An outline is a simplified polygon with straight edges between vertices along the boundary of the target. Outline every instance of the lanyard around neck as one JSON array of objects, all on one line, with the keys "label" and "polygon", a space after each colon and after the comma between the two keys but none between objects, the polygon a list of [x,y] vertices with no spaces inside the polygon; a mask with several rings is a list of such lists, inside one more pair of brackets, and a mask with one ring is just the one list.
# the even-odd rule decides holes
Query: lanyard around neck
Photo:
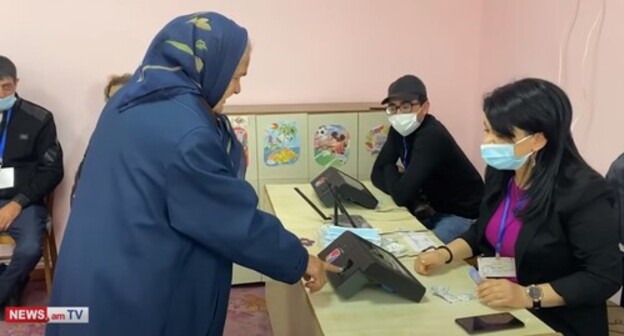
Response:
[{"label": "lanyard around neck", "polygon": [[[506,196],[505,198],[503,211],[500,223],[499,230],[495,248],[496,258],[500,257],[502,246],[503,238],[507,228],[508,228],[508,222],[509,210],[511,202],[511,188],[513,181],[513,177],[508,183]],[[517,205],[514,209],[515,212],[522,207],[526,200],[526,197],[521,197],[518,201]]]}]

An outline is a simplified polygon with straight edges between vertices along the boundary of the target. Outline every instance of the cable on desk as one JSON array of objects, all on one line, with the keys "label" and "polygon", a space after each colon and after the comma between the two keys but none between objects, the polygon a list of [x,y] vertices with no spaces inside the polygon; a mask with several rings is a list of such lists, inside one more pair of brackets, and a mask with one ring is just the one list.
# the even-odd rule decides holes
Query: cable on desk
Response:
[{"label": "cable on desk", "polygon": [[384,232],[380,233],[380,235],[390,235],[400,233],[427,233],[432,232],[431,230],[427,229],[419,229],[413,230],[403,229],[399,229],[394,231]]},{"label": "cable on desk", "polygon": [[371,216],[371,214],[364,214],[366,218],[369,218],[373,220],[377,220],[386,222],[390,222],[405,221],[415,219],[414,217],[410,216],[411,217],[393,218],[386,218],[379,216],[380,217],[375,216]]},{"label": "cable on desk", "polygon": [[392,207],[384,208],[378,208],[374,210],[374,212],[378,212],[382,213],[395,211],[400,210],[405,210],[404,208],[396,206]]}]

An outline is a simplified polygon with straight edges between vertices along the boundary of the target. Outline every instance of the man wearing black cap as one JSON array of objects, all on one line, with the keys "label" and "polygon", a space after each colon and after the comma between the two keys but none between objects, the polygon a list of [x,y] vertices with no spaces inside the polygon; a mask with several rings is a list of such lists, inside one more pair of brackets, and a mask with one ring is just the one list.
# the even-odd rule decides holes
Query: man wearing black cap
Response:
[{"label": "man wearing black cap", "polygon": [[428,100],[425,86],[420,79],[412,75],[406,75],[393,82],[388,89],[388,96],[382,102],[386,108],[391,127],[387,140],[377,158],[372,171],[371,180],[376,187],[391,196],[397,205],[406,207],[444,243],[449,242],[464,232],[479,215],[479,207],[484,191],[482,178],[448,131],[436,118],[428,113],[430,104]]},{"label": "man wearing black cap", "polygon": [[0,234],[9,234],[16,242],[9,266],[0,265],[2,271],[0,275],[0,318],[4,315],[6,305],[16,305],[30,273],[41,258],[41,250],[42,238],[46,230],[47,212],[44,202],[44,197],[55,189],[63,177],[62,151],[56,136],[56,127],[51,113],[43,108],[17,96],[16,91],[18,82],[16,68],[12,61],[0,55]]}]

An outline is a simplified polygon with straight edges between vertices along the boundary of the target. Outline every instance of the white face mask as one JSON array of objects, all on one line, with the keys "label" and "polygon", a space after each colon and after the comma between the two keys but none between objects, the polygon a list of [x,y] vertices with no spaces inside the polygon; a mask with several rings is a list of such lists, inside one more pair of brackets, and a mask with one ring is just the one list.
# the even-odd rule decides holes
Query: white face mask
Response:
[{"label": "white face mask", "polygon": [[403,136],[407,136],[414,132],[421,124],[418,120],[418,116],[414,113],[408,113],[404,114],[398,114],[387,117],[392,126],[397,132]]}]

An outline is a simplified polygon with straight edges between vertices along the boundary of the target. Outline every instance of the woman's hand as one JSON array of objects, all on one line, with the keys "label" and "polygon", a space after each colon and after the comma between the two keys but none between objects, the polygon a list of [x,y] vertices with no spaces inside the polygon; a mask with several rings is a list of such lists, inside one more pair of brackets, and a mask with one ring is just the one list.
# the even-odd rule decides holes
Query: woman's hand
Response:
[{"label": "woman's hand", "polygon": [[526,308],[532,307],[532,302],[529,296],[527,295],[525,287],[517,284],[506,279],[487,279],[478,286],[476,292],[480,302],[488,306],[493,307]]},{"label": "woman's hand", "polygon": [[441,249],[422,253],[417,257],[414,264],[414,268],[417,273],[424,275],[426,275],[436,268],[445,264],[449,257],[448,251]]}]

